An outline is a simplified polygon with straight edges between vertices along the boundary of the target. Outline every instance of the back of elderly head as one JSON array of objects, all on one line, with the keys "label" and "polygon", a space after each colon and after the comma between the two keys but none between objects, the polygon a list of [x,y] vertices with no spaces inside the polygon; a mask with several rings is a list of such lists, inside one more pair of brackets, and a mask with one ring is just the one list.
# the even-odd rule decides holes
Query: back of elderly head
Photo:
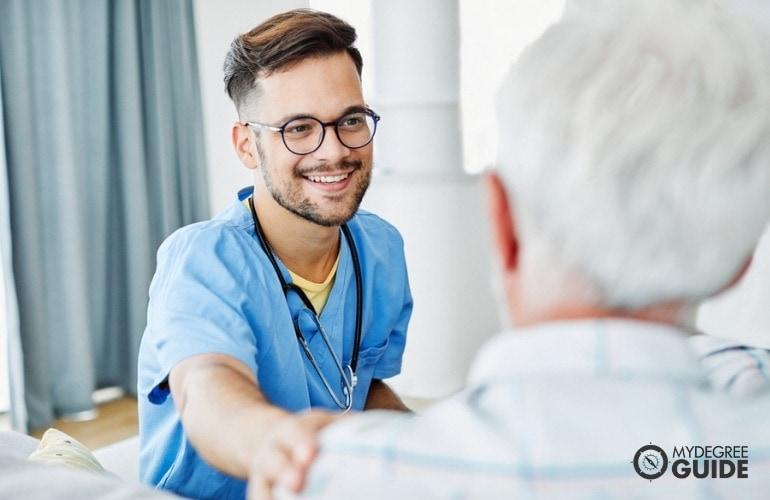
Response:
[{"label": "back of elderly head", "polygon": [[770,216],[770,48],[764,34],[730,7],[730,3],[713,0],[598,0],[572,3],[559,23],[552,27],[522,54],[505,80],[498,97],[499,147],[498,176],[491,176],[493,223],[505,273],[505,286],[514,309],[514,320],[527,321],[558,311],[566,316],[591,315],[590,311],[621,311],[631,314],[677,312],[731,285],[745,268]]}]

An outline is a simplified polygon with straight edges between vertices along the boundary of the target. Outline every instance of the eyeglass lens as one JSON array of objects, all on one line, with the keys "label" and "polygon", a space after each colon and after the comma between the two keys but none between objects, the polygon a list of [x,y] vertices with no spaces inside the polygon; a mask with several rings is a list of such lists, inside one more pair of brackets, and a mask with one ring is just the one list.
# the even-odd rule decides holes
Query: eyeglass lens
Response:
[{"label": "eyeglass lens", "polygon": [[[284,143],[289,150],[297,154],[307,154],[316,150],[320,145],[324,137],[324,125],[315,118],[305,117],[295,119],[287,123],[283,130]],[[363,147],[371,141],[375,130],[375,120],[371,115],[361,112],[355,112],[344,116],[337,121],[335,127],[338,138],[343,145],[353,149]]]}]

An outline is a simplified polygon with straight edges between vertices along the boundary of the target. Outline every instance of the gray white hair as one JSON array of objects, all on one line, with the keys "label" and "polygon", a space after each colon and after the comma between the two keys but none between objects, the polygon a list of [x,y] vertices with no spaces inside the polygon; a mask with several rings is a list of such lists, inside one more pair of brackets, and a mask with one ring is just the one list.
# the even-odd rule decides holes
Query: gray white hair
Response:
[{"label": "gray white hair", "polygon": [[515,223],[522,241],[520,260],[525,281],[530,280],[530,289],[558,295],[566,276],[580,276],[595,301],[604,306],[635,309],[672,300],[697,301],[718,291],[732,279],[752,253],[770,216],[770,46],[766,34],[723,2],[715,0],[590,0],[571,4],[563,18],[524,52],[503,83],[498,97],[499,147],[498,165],[515,210]]}]

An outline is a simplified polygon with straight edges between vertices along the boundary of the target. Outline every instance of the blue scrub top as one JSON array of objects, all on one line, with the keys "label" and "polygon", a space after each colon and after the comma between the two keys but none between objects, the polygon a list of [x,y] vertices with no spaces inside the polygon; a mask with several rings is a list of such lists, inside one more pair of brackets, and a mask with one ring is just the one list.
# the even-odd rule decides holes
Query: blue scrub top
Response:
[{"label": "blue scrub top", "polygon": [[[139,353],[138,380],[140,439],[140,474],[143,482],[194,498],[244,498],[246,482],[221,473],[204,462],[184,434],[181,421],[165,382],[170,370],[185,358],[204,353],[221,353],[240,360],[254,372],[262,392],[270,402],[293,412],[315,407],[338,410],[302,350],[294,333],[291,315],[299,310],[300,301],[291,298],[289,307],[275,272],[256,238],[251,214],[241,201],[252,193],[253,187],[239,191],[237,201],[216,218],[179,229],[162,244],[158,252],[156,272],[151,284],[148,318]],[[371,213],[359,210],[348,224],[359,254],[363,281],[363,312],[362,341],[357,370],[358,384],[354,392],[353,409],[362,410],[372,379],[386,379],[399,373],[412,306],[401,237],[394,227]],[[345,237],[340,236],[340,260],[334,283],[319,319],[343,365],[350,362],[355,335],[356,289],[354,268]],[[341,398],[340,375],[320,334],[305,336],[323,372]],[[281,260],[277,260],[287,282],[292,280]]]}]

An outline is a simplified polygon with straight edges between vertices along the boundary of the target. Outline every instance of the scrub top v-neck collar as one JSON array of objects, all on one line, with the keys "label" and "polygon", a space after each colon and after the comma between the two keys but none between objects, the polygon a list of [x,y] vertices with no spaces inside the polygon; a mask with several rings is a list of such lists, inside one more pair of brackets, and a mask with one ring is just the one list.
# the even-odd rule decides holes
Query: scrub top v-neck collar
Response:
[{"label": "scrub top v-neck collar", "polygon": [[[328,335],[333,348],[345,365],[349,360],[344,357],[345,353],[344,347],[346,342],[352,342],[352,334],[350,341],[346,338],[345,333],[342,329],[345,309],[344,305],[348,287],[350,286],[352,258],[350,247],[340,228],[337,233],[340,240],[339,262],[334,282],[325,306],[318,317]],[[287,267],[279,257],[273,252],[277,264],[286,283],[293,282]],[[248,208],[241,202],[241,206],[245,220],[249,221],[252,231],[256,231]],[[239,200],[242,202],[252,195],[252,190],[239,193]],[[326,357],[322,356],[319,364],[323,367],[327,366]],[[262,252],[259,242],[255,236],[254,245]],[[291,315],[297,312],[287,307],[287,314]],[[309,344],[316,338],[317,334],[307,339]]]}]

